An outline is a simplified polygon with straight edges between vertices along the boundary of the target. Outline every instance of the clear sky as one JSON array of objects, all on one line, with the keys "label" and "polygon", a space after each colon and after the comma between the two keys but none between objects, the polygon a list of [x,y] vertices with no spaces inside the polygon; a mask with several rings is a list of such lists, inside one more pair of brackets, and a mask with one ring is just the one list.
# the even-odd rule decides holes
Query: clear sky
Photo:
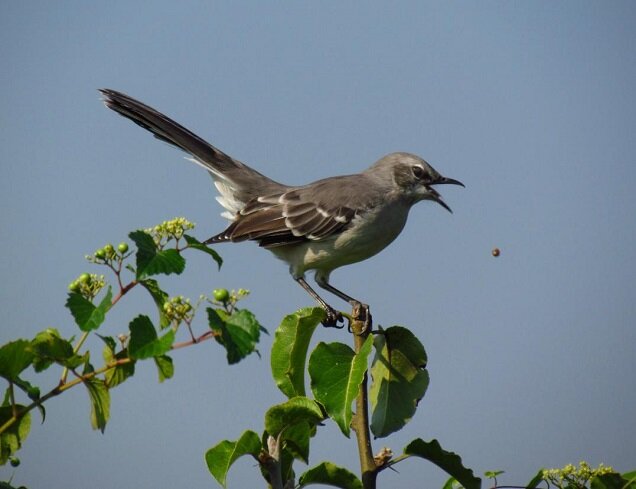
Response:
[{"label": "clear sky", "polygon": [[[64,305],[67,284],[82,271],[93,271],[82,257],[109,242],[121,242],[129,231],[182,215],[198,223],[196,235],[203,240],[226,226],[206,173],[136,126],[104,108],[95,89],[106,87],[124,91],[163,111],[225,151],[278,181],[297,185],[330,175],[357,172],[393,150],[418,153],[444,174],[467,185],[440,189],[455,214],[427,202],[414,207],[404,232],[392,246],[369,261],[335,271],[332,283],[371,305],[377,325],[402,324],[412,329],[428,348],[431,385],[413,421],[402,432],[375,443],[399,451],[411,438],[437,438],[478,472],[503,468],[507,484],[525,484],[538,468],[585,460],[626,470],[636,468],[636,253],[634,248],[636,225],[636,3],[632,2],[301,2],[2,2],[0,9],[0,206],[1,343],[54,326],[68,336],[76,330]],[[236,439],[245,428],[261,431],[265,409],[283,399],[269,376],[269,336],[261,344],[263,358],[252,357],[237,366],[226,366],[222,350],[210,343],[175,353],[176,378],[158,386],[153,365],[139,365],[137,376],[112,392],[112,418],[103,436],[89,428],[87,395],[79,389],[48,402],[48,420],[41,426],[36,417],[13,482],[33,488],[215,487],[202,459],[206,449],[225,438]],[[184,276],[164,282],[170,293],[194,297],[220,286],[252,290],[246,304],[272,333],[283,315],[313,302],[288,276],[285,265],[250,243],[218,247],[227,262],[219,274],[206,258],[193,256]],[[381,487],[439,487],[446,476],[430,464],[412,459],[381,475]],[[356,445],[331,424],[320,430],[309,463],[330,459],[357,471]],[[138,312],[154,313],[144,293],[136,292],[114,311],[105,332],[117,335]],[[229,487],[262,487],[255,465],[246,458],[230,474]],[[317,341],[349,341],[344,331],[320,330]],[[500,258],[490,256],[495,245],[502,249]],[[2,467],[0,479],[12,473]]]}]

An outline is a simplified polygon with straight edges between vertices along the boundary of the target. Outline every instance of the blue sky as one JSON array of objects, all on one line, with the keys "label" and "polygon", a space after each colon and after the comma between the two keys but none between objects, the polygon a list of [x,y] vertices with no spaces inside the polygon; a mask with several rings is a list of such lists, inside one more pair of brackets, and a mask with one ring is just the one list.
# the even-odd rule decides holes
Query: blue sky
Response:
[{"label": "blue sky", "polygon": [[[437,438],[478,472],[503,468],[506,484],[525,484],[538,468],[585,460],[627,470],[636,467],[635,253],[636,111],[636,5],[632,2],[350,2],[116,2],[5,2],[0,8],[0,113],[1,295],[1,343],[55,326],[68,336],[76,331],[64,304],[67,284],[82,271],[93,271],[82,257],[109,242],[120,242],[129,232],[182,214],[197,223],[197,237],[206,238],[225,228],[209,177],[179,153],[103,107],[95,89],[106,87],[123,91],[163,111],[220,148],[277,180],[296,185],[331,175],[357,172],[393,150],[418,153],[445,175],[461,180],[467,186],[441,189],[454,214],[426,202],[413,209],[404,232],[389,248],[371,260],[335,271],[331,283],[370,304],[378,325],[404,324],[417,334],[428,351],[431,385],[413,420],[403,432],[375,443],[398,451],[414,437]],[[203,462],[203,452],[223,438],[236,439],[244,429],[262,430],[262,412],[282,399],[268,375],[270,336],[261,344],[263,355],[229,368],[220,349],[208,344],[175,353],[176,378],[158,386],[152,365],[140,366],[136,377],[113,392],[111,421],[104,436],[89,429],[86,393],[77,390],[49,402],[46,424],[34,423],[13,482],[31,487],[215,487]],[[218,274],[205,258],[192,256],[185,276],[164,281],[170,293],[194,297],[220,286],[252,290],[247,306],[272,333],[282,316],[312,302],[288,276],[285,265],[248,243],[218,247],[227,262]],[[356,470],[355,444],[331,425],[322,428],[311,453],[311,465],[327,458]],[[446,477],[436,467],[409,460],[381,477],[381,487],[439,487]],[[105,331],[116,335],[140,311],[152,313],[152,303],[137,292],[113,312]],[[246,458],[230,474],[229,487],[261,487],[256,467]],[[345,333],[325,329],[316,340],[347,341]],[[495,245],[502,250],[498,259],[489,254]]]}]

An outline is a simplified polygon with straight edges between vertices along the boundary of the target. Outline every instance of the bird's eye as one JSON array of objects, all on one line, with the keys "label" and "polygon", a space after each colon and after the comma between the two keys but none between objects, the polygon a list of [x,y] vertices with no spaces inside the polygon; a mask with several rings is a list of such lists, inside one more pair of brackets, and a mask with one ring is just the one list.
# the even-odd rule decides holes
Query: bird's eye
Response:
[{"label": "bird's eye", "polygon": [[418,166],[413,166],[412,168],[412,172],[415,178],[419,180],[429,180],[430,178],[427,173],[422,167]]}]

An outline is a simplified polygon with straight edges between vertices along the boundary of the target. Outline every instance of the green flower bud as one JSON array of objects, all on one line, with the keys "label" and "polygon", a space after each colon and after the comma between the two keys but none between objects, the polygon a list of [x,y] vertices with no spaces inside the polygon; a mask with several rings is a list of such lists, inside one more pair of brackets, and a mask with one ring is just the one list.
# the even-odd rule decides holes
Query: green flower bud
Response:
[{"label": "green flower bud", "polygon": [[117,248],[119,252],[123,254],[127,252],[129,248],[128,244],[125,242],[123,242],[119,244]]},{"label": "green flower bud", "polygon": [[223,289],[215,289],[213,292],[213,296],[215,300],[220,302],[225,303],[229,300],[230,296],[229,292],[227,289],[221,288]]}]

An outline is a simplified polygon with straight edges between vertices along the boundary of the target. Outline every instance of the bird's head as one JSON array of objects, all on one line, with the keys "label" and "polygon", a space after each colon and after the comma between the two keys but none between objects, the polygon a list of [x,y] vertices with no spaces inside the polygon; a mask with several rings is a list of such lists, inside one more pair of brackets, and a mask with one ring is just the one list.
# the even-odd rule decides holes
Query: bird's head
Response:
[{"label": "bird's head", "polygon": [[452,213],[451,209],[442,199],[439,193],[433,186],[444,184],[451,184],[465,187],[460,181],[450,178],[444,177],[422,158],[412,154],[399,152],[387,155],[374,164],[368,171],[377,174],[382,174],[383,178],[391,178],[394,190],[398,192],[400,196],[414,204],[422,200],[433,200]]}]

